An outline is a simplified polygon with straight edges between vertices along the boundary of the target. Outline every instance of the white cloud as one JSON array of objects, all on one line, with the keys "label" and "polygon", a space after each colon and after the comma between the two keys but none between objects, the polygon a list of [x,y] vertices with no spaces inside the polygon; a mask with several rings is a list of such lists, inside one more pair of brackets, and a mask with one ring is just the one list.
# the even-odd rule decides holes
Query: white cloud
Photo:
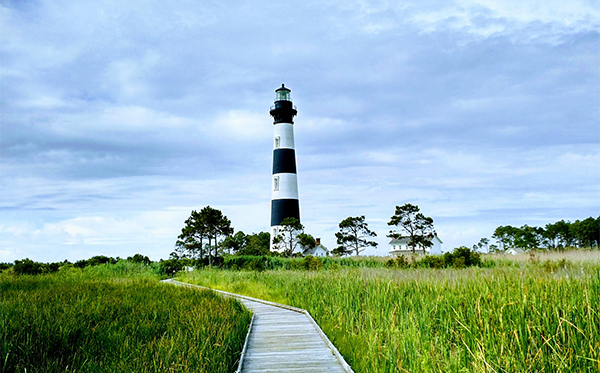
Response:
[{"label": "white cloud", "polygon": [[417,7],[410,17],[411,21],[425,32],[436,32],[446,30],[452,30],[469,33],[484,38],[496,35],[511,34],[518,38],[544,38],[548,41],[555,41],[554,35],[543,34],[548,31],[527,29],[528,25],[553,25],[557,27],[551,33],[568,33],[576,31],[600,30],[600,25],[597,21],[600,17],[600,9],[586,1],[540,1],[533,2],[513,0],[509,1],[489,0],[466,0],[450,3],[443,3],[436,7],[430,8],[425,7],[421,8]]},{"label": "white cloud", "polygon": [[[166,258],[173,247],[176,238],[189,212],[160,210],[162,211],[147,211],[135,214],[129,213],[125,216],[112,214],[104,216],[80,216],[59,221],[42,223],[39,227],[29,224],[25,227],[23,223],[13,226],[5,225],[0,228],[0,234],[2,241],[13,245],[3,248],[2,256],[7,260],[19,259],[18,255],[42,261],[53,261],[64,260],[63,256],[68,252],[81,252],[84,256],[91,252],[100,253],[104,255],[126,257],[138,252],[148,255],[156,260],[160,258]],[[74,260],[83,258],[68,258]]]},{"label": "white cloud", "polygon": [[254,112],[243,110],[231,110],[221,114],[213,121],[212,128],[213,132],[226,141],[228,140],[238,140],[242,139],[249,141],[271,137],[272,127],[268,125],[269,121],[264,112]]},{"label": "white cloud", "polygon": [[154,73],[152,72],[161,69],[162,56],[158,51],[152,50],[146,50],[143,55],[136,58],[131,57],[110,62],[104,73],[102,89],[125,99],[143,97],[153,93],[149,78]]}]

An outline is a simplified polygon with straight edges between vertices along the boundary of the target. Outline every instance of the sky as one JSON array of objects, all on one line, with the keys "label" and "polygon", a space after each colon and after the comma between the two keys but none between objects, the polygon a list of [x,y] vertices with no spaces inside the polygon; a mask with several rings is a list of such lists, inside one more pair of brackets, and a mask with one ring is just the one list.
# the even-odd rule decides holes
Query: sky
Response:
[{"label": "sky", "polygon": [[277,88],[285,82],[299,111],[294,123],[302,224],[331,251],[340,220],[364,214],[380,246],[368,254],[387,255],[389,220],[398,204],[413,203],[431,218],[445,250],[474,244],[501,225],[542,226],[563,219],[573,221],[600,214],[600,2],[588,0],[338,1],[318,0],[266,2],[66,0],[0,1],[0,263],[29,258],[38,261],[74,261],[100,255],[127,257],[139,252],[155,260],[168,257],[189,213],[208,205],[222,210],[237,231],[251,232],[269,231],[273,124],[268,112]]}]

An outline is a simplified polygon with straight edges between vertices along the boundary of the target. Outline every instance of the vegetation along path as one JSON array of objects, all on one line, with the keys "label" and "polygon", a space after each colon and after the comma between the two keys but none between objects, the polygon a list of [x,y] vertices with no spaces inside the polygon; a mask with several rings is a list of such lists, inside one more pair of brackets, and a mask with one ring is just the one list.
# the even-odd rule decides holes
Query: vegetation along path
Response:
[{"label": "vegetation along path", "polygon": [[[238,298],[254,315],[238,371],[246,372],[353,372],[350,367],[307,312],[301,309],[226,292],[214,290],[224,295]],[[187,286],[202,287],[172,280],[165,280],[164,282]]]}]

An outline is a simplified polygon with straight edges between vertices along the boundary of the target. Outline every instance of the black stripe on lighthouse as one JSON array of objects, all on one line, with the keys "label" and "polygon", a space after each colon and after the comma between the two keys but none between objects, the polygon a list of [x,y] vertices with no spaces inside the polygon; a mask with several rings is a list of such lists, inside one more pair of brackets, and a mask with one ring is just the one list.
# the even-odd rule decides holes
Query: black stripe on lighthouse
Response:
[{"label": "black stripe on lighthouse", "polygon": [[287,148],[282,148],[280,149],[275,149],[273,153],[273,174],[286,173],[291,173],[295,174],[297,173],[296,169],[295,150]]},{"label": "black stripe on lighthouse", "polygon": [[290,217],[300,220],[299,205],[298,199],[276,199],[272,200],[271,213],[271,226],[276,226],[280,225],[285,218]]}]

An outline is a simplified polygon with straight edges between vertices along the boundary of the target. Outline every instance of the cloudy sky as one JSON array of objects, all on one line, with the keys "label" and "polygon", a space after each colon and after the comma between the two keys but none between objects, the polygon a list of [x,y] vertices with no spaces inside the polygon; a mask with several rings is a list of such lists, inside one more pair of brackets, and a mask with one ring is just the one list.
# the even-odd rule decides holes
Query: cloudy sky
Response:
[{"label": "cloudy sky", "polygon": [[600,215],[600,3],[590,0],[335,1],[319,0],[267,2],[233,1],[18,1],[0,0],[0,262],[28,257],[40,261],[78,260],[96,255],[125,256],[141,253],[155,260],[168,257],[190,211],[208,205],[223,210],[236,229],[249,233],[269,230],[273,124],[267,111],[281,82],[290,88],[299,111],[295,126],[301,217],[307,231],[333,250],[338,222],[349,216],[365,215],[381,246],[373,253],[386,254],[388,222],[395,206],[411,202],[432,218],[445,248],[474,244],[500,225],[543,225],[562,219],[573,220]]}]

